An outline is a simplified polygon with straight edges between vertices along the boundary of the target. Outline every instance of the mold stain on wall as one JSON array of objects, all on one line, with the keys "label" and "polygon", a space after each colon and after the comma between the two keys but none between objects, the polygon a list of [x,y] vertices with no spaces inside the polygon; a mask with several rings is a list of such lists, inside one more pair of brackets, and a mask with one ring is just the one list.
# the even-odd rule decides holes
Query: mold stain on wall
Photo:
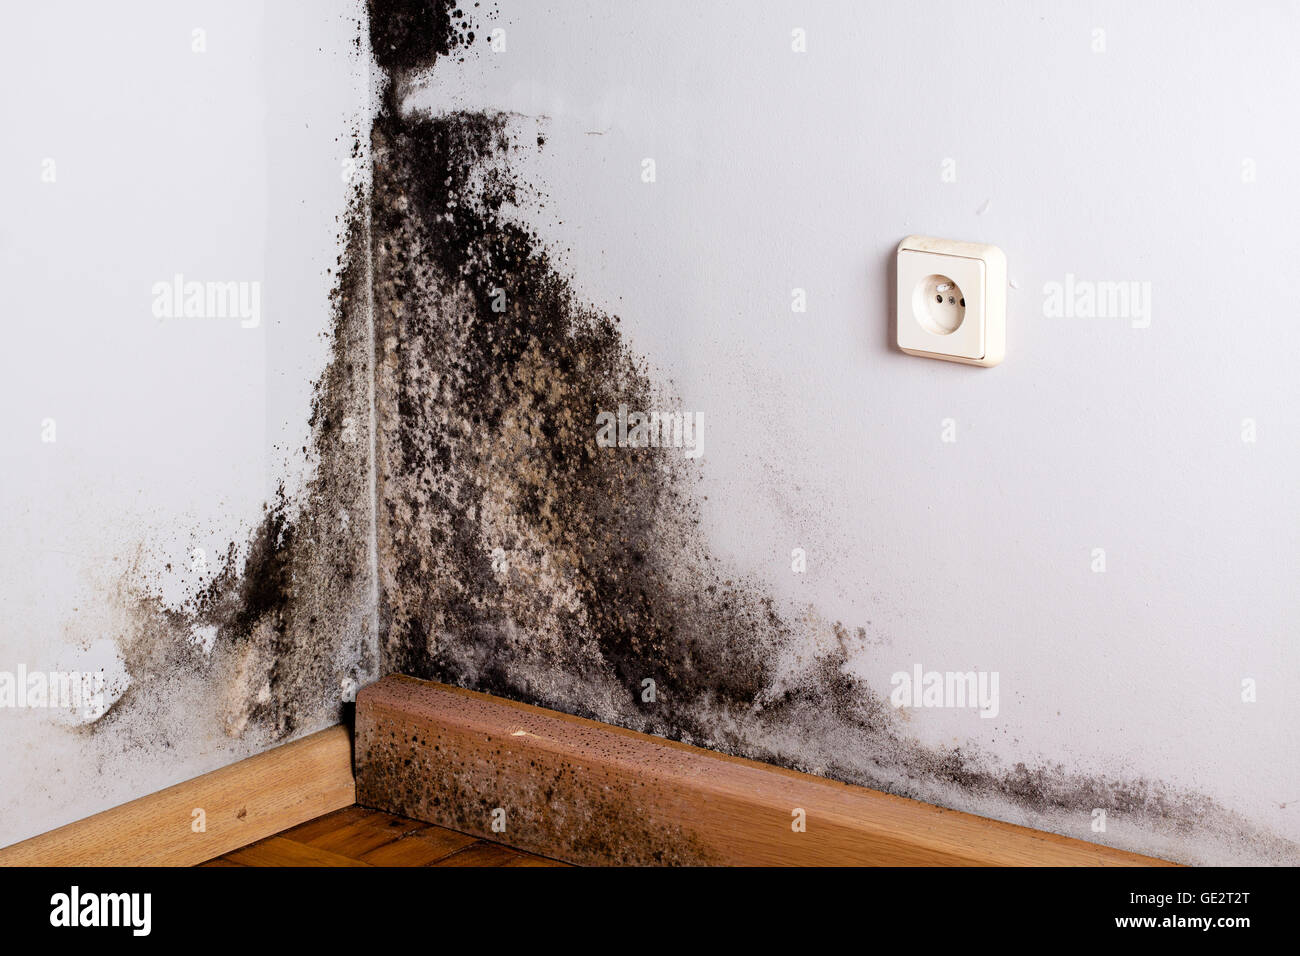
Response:
[{"label": "mold stain on wall", "polygon": [[[968,748],[927,748],[908,735],[898,713],[873,689],[845,672],[847,631],[810,609],[792,614],[713,559],[700,526],[696,463],[656,448],[598,448],[595,416],[603,411],[673,407],[671,391],[621,335],[617,318],[584,306],[523,214],[539,197],[514,171],[513,156],[545,145],[504,114],[459,111],[436,115],[403,109],[403,93],[418,75],[473,43],[475,26],[454,4],[370,2],[371,43],[383,75],[381,105],[373,125],[372,268],[376,330],[382,668],[449,683],[938,803],[1182,860],[1297,861],[1300,849],[1203,796],[1140,777],[1086,775],[1049,762],[1005,766]],[[1095,809],[1108,812],[1110,835],[1089,832]]]},{"label": "mold stain on wall", "polygon": [[356,687],[376,676],[369,527],[373,500],[368,478],[370,462],[368,381],[371,336],[366,305],[369,294],[364,241],[363,194],[359,189],[353,198],[332,301],[328,364],[315,384],[310,415],[310,444],[297,451],[311,475],[298,493],[286,493],[283,482],[245,541],[231,542],[213,570],[178,603],[163,599],[163,581],[183,570],[143,554],[118,580],[114,602],[118,645],[128,679],[124,690],[101,717],[82,731],[147,751],[164,751],[207,739],[240,739],[253,746],[285,740],[339,721]]},{"label": "mold stain on wall", "polygon": [[[523,214],[540,195],[514,171],[521,151],[546,147],[507,115],[479,112],[424,113],[403,109],[404,92],[438,63],[469,56],[487,40],[491,10],[465,11],[443,0],[370,0],[369,40],[380,75],[379,101],[369,134],[374,180],[351,206],[335,295],[330,364],[317,384],[311,424],[315,475],[301,494],[277,497],[247,543],[231,549],[215,577],[180,606],[167,604],[139,573],[128,578],[121,595],[129,689],[89,731],[156,750],[174,746],[198,727],[219,726],[232,737],[280,740],[337,718],[352,685],[391,670],[442,681],[828,777],[1185,861],[1297,862],[1300,849],[1201,795],[1139,777],[1086,775],[1049,762],[1004,765],[967,747],[935,748],[917,743],[884,696],[846,672],[848,632],[811,608],[793,612],[716,560],[701,529],[698,462],[657,448],[598,448],[595,417],[603,410],[673,408],[672,388],[628,343],[616,318],[584,304]],[[370,630],[368,394],[375,388],[379,633]],[[1109,835],[1088,832],[1093,809],[1105,809],[1113,823]]]}]

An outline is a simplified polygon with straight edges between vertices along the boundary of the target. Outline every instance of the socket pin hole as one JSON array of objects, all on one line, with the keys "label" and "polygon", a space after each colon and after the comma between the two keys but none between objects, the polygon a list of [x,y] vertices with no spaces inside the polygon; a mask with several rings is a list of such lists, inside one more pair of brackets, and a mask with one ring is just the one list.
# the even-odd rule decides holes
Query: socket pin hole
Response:
[{"label": "socket pin hole", "polygon": [[914,288],[912,300],[912,311],[919,325],[932,334],[942,336],[950,335],[962,326],[965,316],[965,300],[962,291],[949,276],[933,274],[920,280]]}]

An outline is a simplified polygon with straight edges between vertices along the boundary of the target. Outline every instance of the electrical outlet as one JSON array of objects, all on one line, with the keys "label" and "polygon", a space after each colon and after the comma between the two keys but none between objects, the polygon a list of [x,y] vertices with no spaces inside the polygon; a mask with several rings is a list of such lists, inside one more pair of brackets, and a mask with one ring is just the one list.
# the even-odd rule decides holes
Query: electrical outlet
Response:
[{"label": "electrical outlet", "polygon": [[1005,356],[1005,313],[1007,274],[1005,255],[996,246],[910,235],[899,244],[897,252],[897,344],[907,354],[987,367],[999,364]]}]

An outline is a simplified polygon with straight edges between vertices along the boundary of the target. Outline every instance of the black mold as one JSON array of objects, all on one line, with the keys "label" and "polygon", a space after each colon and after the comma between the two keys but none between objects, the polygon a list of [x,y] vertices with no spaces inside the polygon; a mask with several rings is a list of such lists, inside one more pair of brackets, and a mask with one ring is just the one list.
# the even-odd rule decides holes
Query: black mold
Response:
[{"label": "black mold", "polygon": [[[111,728],[147,748],[169,748],[216,725],[232,738],[253,735],[275,741],[340,720],[345,687],[372,678],[375,670],[368,529],[370,514],[367,377],[370,340],[365,304],[368,297],[362,206],[357,194],[333,297],[330,361],[315,387],[310,419],[313,474],[302,491],[290,499],[281,487],[244,543],[231,542],[211,578],[178,607],[162,602],[157,584],[134,571],[121,585],[132,626],[118,643],[131,681],[126,693],[90,728],[96,734]],[[204,652],[191,638],[204,630],[216,634],[210,651]]]},{"label": "black mold", "polygon": [[[371,133],[375,172],[372,206],[378,380],[383,669],[431,678],[903,794],[970,804],[971,797],[1014,808],[1049,825],[1074,816],[1083,836],[1092,810],[1100,808],[1158,834],[1213,830],[1229,842],[1253,842],[1266,856],[1296,858],[1294,844],[1269,836],[1207,798],[1144,780],[1113,780],[1072,773],[1058,765],[1002,767],[967,749],[929,749],[909,738],[886,700],[842,671],[847,655],[837,640],[795,680],[779,669],[809,627],[783,618],[767,595],[719,569],[699,531],[691,465],[649,449],[599,449],[594,442],[596,412],[619,407],[655,407],[661,392],[645,362],[629,350],[614,318],[583,306],[520,214],[532,194],[512,171],[511,156],[521,148],[508,116],[480,113],[406,114],[393,91],[407,84],[406,70],[428,67],[400,13],[377,28],[401,59],[385,58],[389,89]],[[645,677],[658,682],[658,702],[643,704],[639,691]],[[453,37],[426,40],[426,55],[455,49]],[[392,5],[375,2],[371,18],[386,18]],[[506,292],[505,311],[492,309],[499,289]]]},{"label": "black mold", "polygon": [[[223,701],[218,713],[232,735],[259,732],[277,739],[342,710],[339,682],[394,669],[892,792],[1085,832],[1092,809],[1106,809],[1161,842],[1191,832],[1278,862],[1300,858],[1296,845],[1262,831],[1205,797],[1152,782],[1080,775],[1055,764],[1003,766],[965,749],[926,748],[907,736],[898,715],[879,694],[844,672],[843,628],[812,613],[792,621],[758,587],[727,577],[699,532],[695,464],[651,449],[596,447],[595,412],[619,407],[665,407],[672,398],[622,338],[617,319],[582,304],[520,212],[535,195],[513,172],[511,158],[522,147],[507,116],[469,112],[435,116],[404,113],[399,96],[412,75],[473,42],[473,23],[451,3],[370,0],[370,39],[387,78],[371,133],[374,190],[352,207],[336,297],[331,361],[317,387],[311,427],[319,472],[298,501],[275,500],[251,540],[242,572],[234,548],[214,581],[183,608],[166,608],[148,588],[132,585],[138,630],[122,645],[133,687],[99,727],[142,709],[137,727],[153,727],[145,701],[188,674]],[[345,440],[343,421],[364,422],[371,348],[376,372],[381,661],[371,660],[364,522],[369,513],[365,442]],[[214,651],[206,657],[176,635],[203,625],[217,629]],[[657,701],[642,701],[641,681],[656,681]],[[171,730],[155,730],[154,746],[171,746]],[[368,340],[369,292],[373,292],[375,339]],[[347,530],[337,520],[344,509],[354,518]],[[807,660],[807,646],[830,647]]]},{"label": "black mold", "polygon": [[469,19],[457,4],[440,0],[369,0],[369,28],[371,47],[376,64],[385,72],[391,74],[431,67],[438,57],[447,55],[455,49],[473,43],[474,35]]}]

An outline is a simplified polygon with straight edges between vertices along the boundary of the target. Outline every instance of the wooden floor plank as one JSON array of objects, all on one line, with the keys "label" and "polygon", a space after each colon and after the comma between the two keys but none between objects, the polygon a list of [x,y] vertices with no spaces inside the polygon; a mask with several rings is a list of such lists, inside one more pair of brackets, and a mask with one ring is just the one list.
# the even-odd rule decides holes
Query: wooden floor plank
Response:
[{"label": "wooden floor plank", "polygon": [[479,841],[430,865],[440,867],[490,867],[506,865],[517,859],[521,854],[514,850],[499,844]]},{"label": "wooden floor plank", "polygon": [[346,824],[326,833],[321,833],[307,840],[298,839],[308,845],[355,859],[361,859],[366,853],[376,850],[401,838],[406,834],[428,827],[424,823],[383,813],[373,813],[368,817]]},{"label": "wooden floor plank", "polygon": [[431,826],[424,829],[409,833],[397,840],[362,854],[359,858],[372,866],[420,867],[432,864],[476,842],[477,838],[444,828]]},{"label": "wooden floor plank", "polygon": [[368,866],[393,867],[458,866],[517,866],[540,867],[567,865],[456,831],[357,806],[331,813],[200,865],[222,867],[255,866]]},{"label": "wooden floor plank", "polygon": [[367,867],[367,863],[281,837],[272,837],[226,855],[227,859],[249,866],[272,867]]},{"label": "wooden floor plank", "polygon": [[295,840],[302,843],[309,843],[317,837],[334,832],[339,828],[365,819],[381,811],[353,805],[328,814],[323,815],[286,830],[276,835]]}]

